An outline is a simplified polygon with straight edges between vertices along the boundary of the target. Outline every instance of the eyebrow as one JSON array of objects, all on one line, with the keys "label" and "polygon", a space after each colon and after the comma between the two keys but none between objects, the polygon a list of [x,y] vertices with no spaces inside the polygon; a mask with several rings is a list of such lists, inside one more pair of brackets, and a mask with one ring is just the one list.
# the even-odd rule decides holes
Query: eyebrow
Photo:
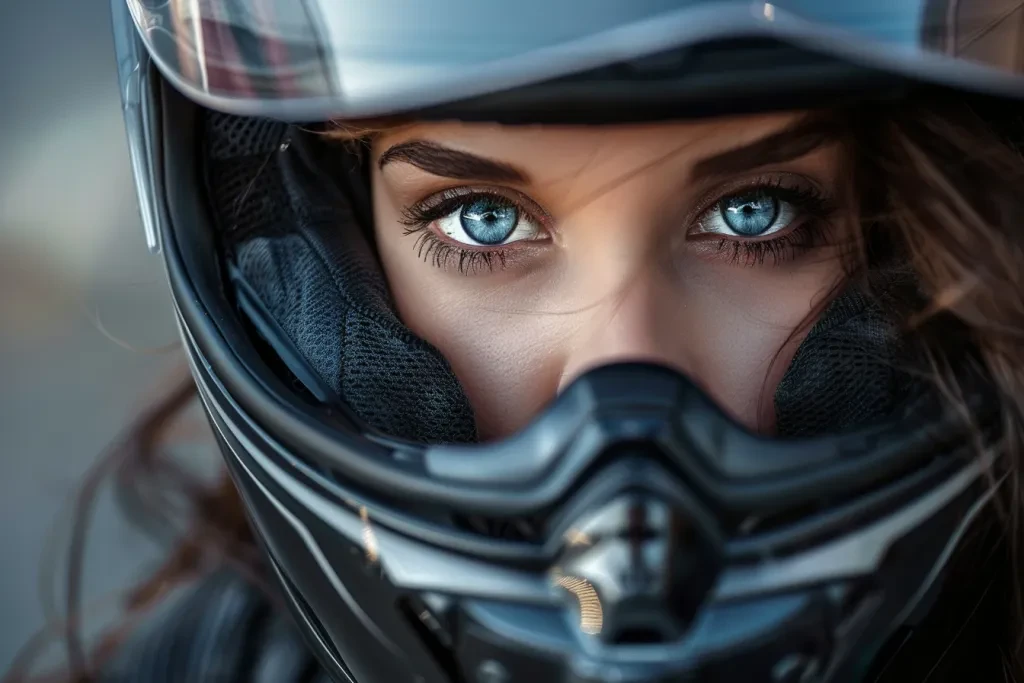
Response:
[{"label": "eyebrow", "polygon": [[724,151],[697,161],[691,170],[695,177],[733,175],[750,169],[800,158],[819,148],[839,140],[843,132],[842,122],[838,116],[808,116],[777,132],[769,134],[745,145]]},{"label": "eyebrow", "polygon": [[461,180],[475,180],[491,182],[507,182],[529,184],[529,175],[524,171],[510,164],[454,149],[430,142],[419,140],[414,140],[397,144],[391,147],[382,154],[378,162],[380,169],[391,162],[406,162],[434,175]]},{"label": "eyebrow", "polygon": [[[819,148],[838,140],[842,132],[839,119],[833,116],[808,116],[783,129],[744,145],[701,159],[694,164],[692,172],[695,177],[732,175],[762,166],[789,161],[802,157]],[[413,140],[394,145],[383,153],[377,163],[380,169],[393,162],[406,162],[434,175],[460,180],[477,180],[489,182],[506,182],[529,184],[530,175],[514,165],[422,140]]]}]

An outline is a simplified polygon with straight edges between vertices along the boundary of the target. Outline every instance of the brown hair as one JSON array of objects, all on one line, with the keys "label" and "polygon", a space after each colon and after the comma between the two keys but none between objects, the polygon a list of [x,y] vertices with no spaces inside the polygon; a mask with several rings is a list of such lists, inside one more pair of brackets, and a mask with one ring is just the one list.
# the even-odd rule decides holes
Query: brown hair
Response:
[{"label": "brown hair", "polygon": [[[863,211],[863,234],[857,254],[861,268],[871,265],[873,245],[883,242],[897,245],[911,262],[929,305],[908,323],[927,333],[927,321],[942,315],[962,326],[983,367],[994,379],[1002,399],[1002,437],[998,446],[1011,477],[1001,494],[1010,559],[1020,555],[1020,461],[1024,439],[1024,185],[1024,162],[1018,150],[1015,119],[943,98],[860,112],[851,118],[855,183]],[[188,476],[160,449],[161,433],[194,393],[190,380],[184,380],[129,428],[101,466],[106,472],[114,462],[119,487],[137,501],[147,517],[162,521],[169,488],[182,495],[192,511],[190,524],[161,568],[126,594],[125,609],[133,617],[155,602],[170,585],[194,578],[209,567],[228,562],[259,582],[259,554],[247,525],[237,493],[225,475],[217,484],[203,486]],[[952,405],[970,417],[960,397],[944,338],[926,337],[924,343],[932,377]],[[116,630],[97,651],[97,662],[87,663],[76,634],[77,619],[71,618],[65,630],[72,680],[79,681],[119,643],[125,629]],[[1019,657],[1021,642],[1020,608],[1012,623],[1007,619],[999,646],[1008,676],[1024,676]],[[339,125],[328,136],[355,142],[405,122],[388,120]],[[68,614],[78,614],[76,564],[68,566]],[[84,514],[95,481],[89,481],[80,498],[80,514]],[[1020,602],[1018,581],[1009,577],[1016,609]],[[81,536],[75,535],[73,560],[80,554]],[[994,118],[1003,118],[1006,125],[993,125]],[[1012,569],[1017,563],[1008,559],[1003,563]]]}]

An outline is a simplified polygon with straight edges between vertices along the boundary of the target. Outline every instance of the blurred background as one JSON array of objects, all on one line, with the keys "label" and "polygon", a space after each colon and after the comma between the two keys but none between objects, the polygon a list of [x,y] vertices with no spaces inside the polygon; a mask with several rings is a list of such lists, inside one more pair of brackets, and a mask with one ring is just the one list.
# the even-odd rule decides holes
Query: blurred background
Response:
[{"label": "blurred background", "polygon": [[[0,676],[7,669],[20,646],[45,624],[40,591],[41,568],[57,568],[61,580],[66,537],[54,536],[69,519],[68,503],[103,450],[145,403],[152,400],[182,368],[160,259],[147,253],[137,211],[123,131],[110,36],[108,0],[34,0],[30,2],[0,2],[0,236],[0,540]],[[89,528],[84,589],[85,602],[100,600],[125,585],[158,558],[161,549],[119,516],[107,486],[101,496]],[[61,551],[56,559],[43,558],[48,543]]]}]

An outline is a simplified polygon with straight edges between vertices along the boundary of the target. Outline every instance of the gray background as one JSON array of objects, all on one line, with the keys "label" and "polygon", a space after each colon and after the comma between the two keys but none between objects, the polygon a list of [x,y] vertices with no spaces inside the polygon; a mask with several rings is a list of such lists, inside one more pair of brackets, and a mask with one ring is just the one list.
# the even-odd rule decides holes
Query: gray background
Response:
[{"label": "gray background", "polygon": [[[160,260],[146,252],[131,182],[118,97],[106,0],[34,0],[0,3],[0,439],[0,678],[22,643],[45,623],[38,589],[45,545],[59,520],[69,517],[63,508],[103,449],[133,415],[180,371],[181,358],[177,350],[161,353],[131,351],[105,337],[92,320],[97,313],[107,331],[127,345],[148,350],[176,342]],[[102,497],[92,523],[84,584],[87,601],[99,601],[95,612],[86,613],[90,623],[98,623],[114,604],[103,596],[123,586],[159,558],[159,548],[119,518],[109,496]]]}]

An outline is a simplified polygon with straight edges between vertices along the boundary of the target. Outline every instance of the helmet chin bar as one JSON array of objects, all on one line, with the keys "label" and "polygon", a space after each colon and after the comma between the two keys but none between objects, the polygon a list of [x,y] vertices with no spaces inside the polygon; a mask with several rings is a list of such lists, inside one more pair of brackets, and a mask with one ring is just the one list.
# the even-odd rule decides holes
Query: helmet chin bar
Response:
[{"label": "helmet chin bar", "polygon": [[[914,611],[940,586],[942,569],[962,534],[994,492],[981,475],[991,463],[954,453],[931,455],[926,464],[867,491],[826,500],[792,519],[769,520],[781,509],[745,510],[739,521],[721,497],[676,464],[696,456],[675,434],[690,418],[688,407],[705,403],[698,390],[683,377],[661,367],[635,365],[600,368],[575,382],[550,410],[583,406],[572,441],[589,463],[555,504],[544,506],[544,537],[517,561],[518,544],[489,539],[490,555],[456,553],[437,537],[455,534],[389,505],[339,476],[334,478],[292,456],[260,428],[224,392],[189,339],[189,349],[204,404],[257,529],[314,645],[337,675],[357,681],[560,681],[586,683],[622,681],[856,681],[888,635],[919,617]],[[672,405],[632,392],[656,379],[674,384]],[[618,378],[619,392],[601,390],[610,375]]]}]

